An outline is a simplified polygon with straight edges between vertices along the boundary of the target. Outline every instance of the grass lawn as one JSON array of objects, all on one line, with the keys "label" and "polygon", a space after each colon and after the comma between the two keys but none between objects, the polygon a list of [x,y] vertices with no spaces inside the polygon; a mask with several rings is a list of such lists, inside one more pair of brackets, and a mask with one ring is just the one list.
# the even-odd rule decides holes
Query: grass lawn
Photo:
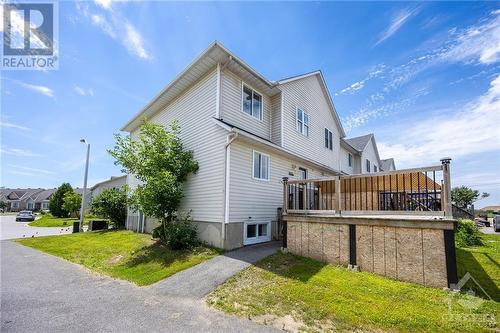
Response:
[{"label": "grass lawn", "polygon": [[[500,303],[500,234],[493,234],[487,235],[482,235],[484,246],[464,248],[457,248],[457,268],[459,278],[468,272],[475,278],[488,295],[496,301]],[[465,285],[475,291],[478,296],[487,297],[474,283],[469,282]]]},{"label": "grass lawn", "polygon": [[[30,223],[29,222],[29,226],[38,227],[63,227],[72,226],[73,221],[77,221],[80,219],[74,218],[61,218],[55,217],[50,214],[45,214],[47,215],[42,215],[42,217]],[[88,224],[89,217],[84,219],[84,224]],[[67,222],[66,226],[63,222]]]},{"label": "grass lawn", "polygon": [[52,236],[17,240],[19,243],[82,265],[94,271],[108,275],[113,277],[130,281],[142,286],[151,284],[183,270],[198,264],[219,254],[217,250],[204,247],[199,247],[192,250],[180,251],[174,251],[153,241],[150,235],[134,233],[130,231],[97,231],[58,236]]},{"label": "grass lawn", "polygon": [[490,331],[497,327],[500,316],[500,303],[464,294],[454,294],[438,289],[428,288],[415,284],[396,281],[365,272],[354,273],[344,268],[289,254],[278,253],[261,261],[232,278],[212,292],[207,298],[208,303],[222,311],[250,318],[255,321],[272,325],[291,331],[373,331],[432,332],[477,332]]}]

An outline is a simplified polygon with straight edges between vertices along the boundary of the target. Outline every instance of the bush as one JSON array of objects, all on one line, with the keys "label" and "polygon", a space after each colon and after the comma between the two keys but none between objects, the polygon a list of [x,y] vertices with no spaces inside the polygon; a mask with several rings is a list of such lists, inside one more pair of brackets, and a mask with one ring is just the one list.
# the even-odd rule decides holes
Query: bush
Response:
[{"label": "bush", "polygon": [[160,238],[162,242],[173,250],[188,249],[199,245],[199,240],[198,240],[196,227],[193,223],[189,214],[184,216],[180,216],[173,221],[164,225],[160,225],[154,229],[152,234],[154,238]]},{"label": "bush", "polygon": [[110,188],[104,190],[95,197],[92,200],[90,204],[91,212],[99,217],[109,219],[112,225],[112,227],[117,229],[124,228],[127,215],[127,194],[125,188],[119,189]]},{"label": "bush", "polygon": [[458,220],[458,224],[457,228],[455,232],[455,241],[457,246],[460,247],[478,246],[483,245],[482,239],[481,237],[481,233],[476,225],[474,221],[463,219]]},{"label": "bush", "polygon": [[52,196],[49,203],[49,209],[51,213],[54,217],[68,217],[69,212],[63,208],[64,201],[64,197],[67,192],[73,192],[73,190],[70,184],[68,183],[63,183]]}]

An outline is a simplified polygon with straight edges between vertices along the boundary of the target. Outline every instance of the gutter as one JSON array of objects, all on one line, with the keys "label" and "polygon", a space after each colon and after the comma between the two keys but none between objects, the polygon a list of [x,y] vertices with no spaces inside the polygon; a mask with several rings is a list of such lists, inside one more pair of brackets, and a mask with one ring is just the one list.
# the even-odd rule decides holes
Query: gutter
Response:
[{"label": "gutter", "polygon": [[225,165],[224,188],[224,216],[223,221],[221,227],[222,249],[225,245],[226,233],[226,224],[229,223],[229,209],[230,187],[230,171],[231,171],[230,167],[231,143],[240,135],[231,129],[229,134],[226,136],[225,153]]}]

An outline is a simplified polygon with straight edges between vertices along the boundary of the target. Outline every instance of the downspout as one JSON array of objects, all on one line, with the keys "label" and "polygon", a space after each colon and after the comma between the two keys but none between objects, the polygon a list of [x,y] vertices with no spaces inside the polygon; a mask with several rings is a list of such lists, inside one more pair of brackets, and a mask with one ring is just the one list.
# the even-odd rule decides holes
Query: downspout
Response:
[{"label": "downspout", "polygon": [[230,157],[231,149],[230,144],[238,137],[238,133],[232,131],[226,136],[225,153],[225,166],[224,189],[224,216],[223,221],[221,227],[222,245],[223,249],[225,245],[226,233],[226,229],[225,227],[228,222],[229,224],[229,208],[230,186]]}]

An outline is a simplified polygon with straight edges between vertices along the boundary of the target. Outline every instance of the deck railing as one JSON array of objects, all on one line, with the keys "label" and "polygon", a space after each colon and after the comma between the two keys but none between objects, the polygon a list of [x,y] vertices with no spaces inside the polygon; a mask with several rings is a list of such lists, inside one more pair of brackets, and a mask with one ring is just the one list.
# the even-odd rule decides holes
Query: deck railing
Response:
[{"label": "deck railing", "polygon": [[291,214],[296,213],[305,214],[380,215],[438,215],[451,217],[450,176],[450,171],[449,167],[450,159],[441,159],[442,164],[430,167],[354,175],[345,175],[322,179],[290,180],[284,177],[284,213]]}]

